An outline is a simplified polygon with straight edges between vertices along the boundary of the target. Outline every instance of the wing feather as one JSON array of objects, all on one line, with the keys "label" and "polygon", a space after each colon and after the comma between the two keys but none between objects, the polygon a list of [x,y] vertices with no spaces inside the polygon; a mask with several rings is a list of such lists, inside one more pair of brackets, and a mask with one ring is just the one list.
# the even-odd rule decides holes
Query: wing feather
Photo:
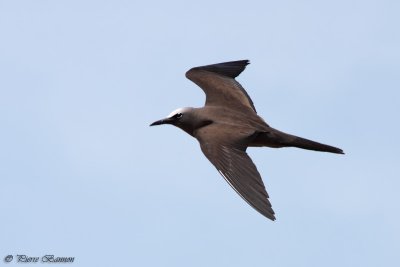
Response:
[{"label": "wing feather", "polygon": [[256,112],[253,102],[243,87],[235,79],[245,68],[249,64],[249,60],[241,60],[239,61],[235,61],[197,67],[193,68],[186,72],[186,77],[202,88],[206,95],[206,106],[209,105],[225,106],[234,109],[242,108],[242,110],[249,110],[252,112]]},{"label": "wing feather", "polygon": [[219,144],[203,143],[201,146],[202,151],[223,177],[234,190],[251,206],[263,215],[271,220],[275,220],[274,212],[268,199],[269,197],[257,168],[246,152],[240,149]]}]

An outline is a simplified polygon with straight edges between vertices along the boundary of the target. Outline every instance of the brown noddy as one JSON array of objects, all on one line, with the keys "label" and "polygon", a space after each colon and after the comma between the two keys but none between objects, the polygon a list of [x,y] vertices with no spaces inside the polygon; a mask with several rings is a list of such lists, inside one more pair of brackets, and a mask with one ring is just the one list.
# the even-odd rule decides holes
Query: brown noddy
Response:
[{"label": "brown noddy", "polygon": [[164,119],[154,122],[150,126],[165,124],[170,124],[180,128],[197,139],[204,154],[229,184],[246,202],[263,215],[271,220],[275,220],[274,212],[261,177],[255,165],[246,152],[247,147],[270,147],[274,148],[293,147],[317,151],[344,154],[341,149],[285,133],[270,127],[257,113],[252,100],[244,89],[235,79],[245,68],[250,63],[247,59],[192,68],[186,72],[186,77],[198,85],[206,94],[205,106],[201,108],[181,108],[174,111]]}]

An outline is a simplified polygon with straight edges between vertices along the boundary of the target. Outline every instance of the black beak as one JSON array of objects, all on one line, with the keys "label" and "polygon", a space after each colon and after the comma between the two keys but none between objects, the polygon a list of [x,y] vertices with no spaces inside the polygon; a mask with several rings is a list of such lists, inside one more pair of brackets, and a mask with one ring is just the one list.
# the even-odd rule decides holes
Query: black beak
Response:
[{"label": "black beak", "polygon": [[166,119],[163,119],[156,121],[149,125],[152,126],[153,126],[165,124],[169,124],[171,123],[173,119],[169,118],[164,118]]}]

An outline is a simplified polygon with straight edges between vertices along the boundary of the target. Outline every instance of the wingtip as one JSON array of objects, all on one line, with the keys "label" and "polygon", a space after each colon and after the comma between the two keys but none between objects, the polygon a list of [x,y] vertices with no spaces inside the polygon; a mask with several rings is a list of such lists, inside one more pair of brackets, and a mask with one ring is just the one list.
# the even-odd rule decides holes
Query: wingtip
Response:
[{"label": "wingtip", "polygon": [[262,213],[260,212],[262,215],[272,221],[275,221],[276,219],[275,214],[272,209],[272,212],[262,212]]},{"label": "wingtip", "polygon": [[240,75],[241,71],[242,73],[246,67],[251,62],[247,59],[244,60],[241,60],[225,62],[215,64],[196,67],[192,68],[188,71],[186,73],[186,77],[190,79],[190,74],[192,71],[201,70],[210,72],[225,76],[232,78],[235,78]]}]

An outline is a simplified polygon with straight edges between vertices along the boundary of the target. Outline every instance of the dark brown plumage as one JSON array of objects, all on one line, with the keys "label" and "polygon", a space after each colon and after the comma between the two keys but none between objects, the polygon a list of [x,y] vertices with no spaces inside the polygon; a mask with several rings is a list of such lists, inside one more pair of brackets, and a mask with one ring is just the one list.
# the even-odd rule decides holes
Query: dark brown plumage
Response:
[{"label": "dark brown plumage", "polygon": [[343,154],[341,149],[292,135],[277,130],[269,126],[256,112],[253,102],[245,90],[235,79],[245,68],[250,63],[247,59],[192,68],[186,73],[186,77],[202,88],[206,95],[206,102],[203,108],[182,108],[173,112],[166,118],[155,122],[150,125],[171,124],[180,128],[197,139],[204,154],[234,190],[252,207],[269,219],[275,220],[275,216],[270,204],[266,190],[258,170],[246,152],[247,147],[260,147],[264,146],[276,148],[285,147],[296,147],[311,150]]}]

